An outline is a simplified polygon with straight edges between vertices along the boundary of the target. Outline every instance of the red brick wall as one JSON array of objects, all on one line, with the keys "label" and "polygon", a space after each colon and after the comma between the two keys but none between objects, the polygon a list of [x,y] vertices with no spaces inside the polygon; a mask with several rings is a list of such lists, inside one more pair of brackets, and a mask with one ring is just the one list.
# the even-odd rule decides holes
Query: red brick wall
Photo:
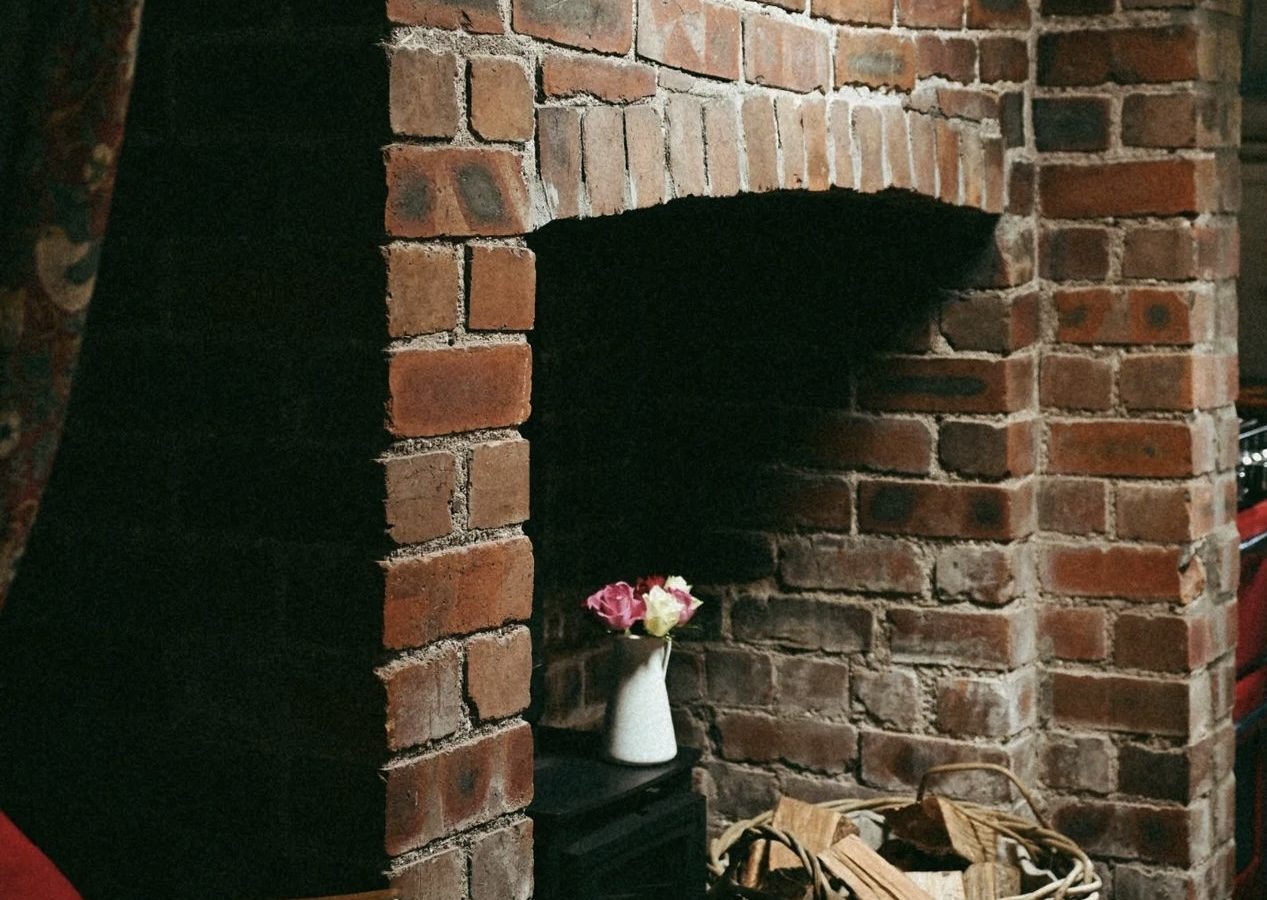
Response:
[{"label": "red brick wall", "polygon": [[[674,685],[683,735],[708,751],[701,780],[722,819],[767,803],[776,789],[813,797],[841,791],[908,790],[928,763],[969,757],[1009,762],[1040,786],[1059,823],[1093,851],[1118,897],[1227,896],[1231,818],[1231,603],[1236,581],[1234,514],[1236,20],[1225,4],[1099,0],[761,3],[490,0],[391,0],[391,111],[396,140],[386,151],[390,361],[388,510],[397,547],[386,563],[385,675],[408,671],[426,687],[391,693],[394,759],[388,766],[387,833],[398,882],[460,889],[470,870],[472,897],[526,895],[529,852],[523,815],[532,747],[519,717],[530,672],[523,627],[532,610],[533,552],[524,537],[528,452],[516,430],[535,415],[542,449],[565,455],[547,431],[555,409],[533,409],[533,253],[546,254],[548,223],[745,194],[844,191],[918,197],[894,235],[932,215],[933,200],[998,217],[972,272],[942,282],[954,295],[924,318],[927,328],[849,384],[848,415],[802,421],[827,448],[813,463],[776,455],[786,479],[761,491],[779,514],[749,528],[766,568],[712,578],[715,618],[701,642],[680,647]],[[594,663],[584,654],[552,664],[576,693],[544,698],[551,715],[587,717]],[[491,888],[478,862],[490,840],[513,844],[512,888]],[[559,561],[558,537],[528,522],[544,565]],[[432,786],[446,771],[473,788],[458,797]],[[563,601],[575,572],[545,581]],[[543,292],[537,362],[549,344]],[[802,267],[809,242],[785,264]],[[545,607],[544,627],[564,621]]]}]

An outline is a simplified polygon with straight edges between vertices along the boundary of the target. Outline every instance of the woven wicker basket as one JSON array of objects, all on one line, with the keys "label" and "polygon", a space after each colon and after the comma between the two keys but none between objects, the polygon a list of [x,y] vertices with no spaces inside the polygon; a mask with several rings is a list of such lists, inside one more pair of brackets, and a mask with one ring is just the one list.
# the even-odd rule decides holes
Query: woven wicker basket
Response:
[{"label": "woven wicker basket", "polygon": [[[973,803],[953,801],[953,805],[969,819],[996,830],[1002,838],[1012,840],[1034,860],[1045,854],[1057,861],[1053,868],[1062,873],[1054,875],[1050,883],[1024,894],[1005,897],[998,900],[1073,900],[1099,900],[1102,883],[1087,856],[1075,842],[1053,829],[1038,810],[1033,796],[1023,783],[1005,767],[989,764],[965,763],[933,767],[926,771],[915,797],[887,797],[864,800],[841,800],[824,802],[816,805],[847,816],[868,812],[879,813],[900,808],[923,799],[929,779],[940,774],[969,771],[986,771],[1003,775],[1012,782],[1028,805],[1035,821],[997,809]],[[711,843],[709,867],[714,877],[714,884],[709,896],[719,898],[731,897],[764,900],[770,895],[739,885],[735,880],[732,851],[743,850],[753,841],[763,838],[789,847],[800,859],[811,880],[813,900],[845,900],[853,896],[845,887],[834,887],[815,855],[805,850],[793,836],[771,826],[772,810],[754,818],[734,823]],[[742,859],[743,854],[734,854],[734,860]]]}]

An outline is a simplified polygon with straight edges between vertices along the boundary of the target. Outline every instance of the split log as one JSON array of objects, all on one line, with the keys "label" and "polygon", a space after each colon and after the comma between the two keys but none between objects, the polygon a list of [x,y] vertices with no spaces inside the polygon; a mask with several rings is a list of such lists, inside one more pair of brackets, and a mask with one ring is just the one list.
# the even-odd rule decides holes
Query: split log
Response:
[{"label": "split log", "polygon": [[890,864],[855,835],[849,835],[818,856],[823,868],[847,885],[858,900],[935,900],[929,894],[913,883],[907,875]]},{"label": "split log", "polygon": [[906,872],[909,879],[936,900],[966,900],[963,872],[957,871],[947,872]]}]

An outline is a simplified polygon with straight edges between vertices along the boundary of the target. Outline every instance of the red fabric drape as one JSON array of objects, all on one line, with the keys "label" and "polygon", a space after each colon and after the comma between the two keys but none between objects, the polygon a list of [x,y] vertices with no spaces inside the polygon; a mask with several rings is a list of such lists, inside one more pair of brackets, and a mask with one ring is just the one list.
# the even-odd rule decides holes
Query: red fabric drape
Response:
[{"label": "red fabric drape", "polygon": [[0,209],[0,609],[4,602],[31,527],[57,448],[106,226],[133,74],[143,0],[42,0],[33,6],[39,27],[30,29],[32,40],[42,42],[26,54],[25,86],[13,104],[12,165],[7,168],[9,208]]}]

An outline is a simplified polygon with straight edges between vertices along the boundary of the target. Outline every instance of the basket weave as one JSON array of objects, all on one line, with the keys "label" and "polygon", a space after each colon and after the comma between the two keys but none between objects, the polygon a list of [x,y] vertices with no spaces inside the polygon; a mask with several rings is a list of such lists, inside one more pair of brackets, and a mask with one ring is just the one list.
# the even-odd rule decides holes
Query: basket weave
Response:
[{"label": "basket weave", "polygon": [[[982,763],[964,763],[939,766],[927,769],[914,798],[894,796],[862,800],[839,800],[823,802],[815,805],[847,816],[865,811],[883,812],[900,808],[922,800],[930,777],[953,772],[987,771],[1006,776],[1018,790],[1028,805],[1035,821],[1005,811],[969,802],[942,800],[951,804],[968,819],[993,829],[1023,847],[1035,859],[1042,850],[1065,862],[1069,870],[1064,876],[1031,892],[998,900],[1064,900],[1069,897],[1094,900],[1103,885],[1088,857],[1074,841],[1053,829],[1038,810],[1033,796],[1023,783],[1005,767]],[[759,838],[784,844],[796,854],[811,877],[813,900],[843,900],[852,896],[846,889],[839,891],[831,885],[816,856],[802,847],[795,837],[771,826],[772,810],[752,818],[734,823],[710,844],[709,868],[716,879],[710,896],[762,899],[769,895],[741,886],[734,880],[730,858],[731,850],[743,849]]]}]

